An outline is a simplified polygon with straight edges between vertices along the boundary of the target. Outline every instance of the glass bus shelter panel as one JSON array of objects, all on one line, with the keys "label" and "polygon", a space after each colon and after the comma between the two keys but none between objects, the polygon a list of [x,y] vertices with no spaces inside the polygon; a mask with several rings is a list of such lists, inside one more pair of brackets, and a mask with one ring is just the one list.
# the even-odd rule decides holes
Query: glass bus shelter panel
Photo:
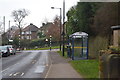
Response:
[{"label": "glass bus shelter panel", "polygon": [[88,46],[87,42],[87,38],[83,38],[83,42],[82,45],[83,43],[82,48],[82,56],[83,58],[87,58],[87,44]]},{"label": "glass bus shelter panel", "polygon": [[78,58],[82,57],[81,50],[82,52],[82,47],[81,49],[82,43],[82,39],[78,38],[74,39],[74,58]]}]

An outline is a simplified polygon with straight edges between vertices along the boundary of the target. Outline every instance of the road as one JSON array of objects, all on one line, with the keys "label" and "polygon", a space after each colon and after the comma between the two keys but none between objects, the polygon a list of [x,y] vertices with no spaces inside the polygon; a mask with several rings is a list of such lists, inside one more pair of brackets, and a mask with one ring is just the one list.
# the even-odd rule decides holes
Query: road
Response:
[{"label": "road", "polygon": [[49,52],[49,50],[37,50],[33,51],[32,50],[28,51],[23,51],[19,53],[15,54],[17,55],[12,55],[8,57],[3,57],[2,60],[2,78],[45,78],[47,75],[47,71],[48,73],[49,66],[51,63]]}]

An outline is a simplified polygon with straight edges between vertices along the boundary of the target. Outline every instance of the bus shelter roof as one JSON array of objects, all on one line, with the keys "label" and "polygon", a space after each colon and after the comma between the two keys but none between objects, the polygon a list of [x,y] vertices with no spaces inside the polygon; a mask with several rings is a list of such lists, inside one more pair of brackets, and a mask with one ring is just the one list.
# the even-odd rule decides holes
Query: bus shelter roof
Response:
[{"label": "bus shelter roof", "polygon": [[88,37],[88,34],[84,32],[76,32],[74,33],[68,37],[72,38],[83,38]]}]

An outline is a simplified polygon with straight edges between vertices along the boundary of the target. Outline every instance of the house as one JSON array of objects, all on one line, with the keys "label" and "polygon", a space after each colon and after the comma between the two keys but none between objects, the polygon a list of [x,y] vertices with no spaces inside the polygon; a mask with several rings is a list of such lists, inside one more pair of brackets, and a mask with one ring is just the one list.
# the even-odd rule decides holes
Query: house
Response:
[{"label": "house", "polygon": [[8,39],[13,39],[15,37],[15,33],[18,32],[19,28],[16,26],[11,26],[11,27],[7,32]]},{"label": "house", "polygon": [[48,28],[54,25],[52,24],[54,23],[49,22],[45,23],[47,24],[43,23],[39,30],[40,33],[41,31],[42,35],[46,35],[47,31],[48,33]]},{"label": "house", "polygon": [[31,23],[29,24],[31,25],[29,25],[23,29],[22,28],[21,39],[28,39],[33,40],[34,39],[38,39],[37,33],[39,29],[39,28]]}]

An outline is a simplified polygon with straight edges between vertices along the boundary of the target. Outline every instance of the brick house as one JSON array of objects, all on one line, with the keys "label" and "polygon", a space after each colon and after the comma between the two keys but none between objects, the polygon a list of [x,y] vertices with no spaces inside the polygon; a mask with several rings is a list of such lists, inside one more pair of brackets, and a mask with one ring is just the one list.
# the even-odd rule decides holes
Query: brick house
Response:
[{"label": "brick house", "polygon": [[42,35],[46,35],[47,31],[48,33],[48,28],[54,25],[52,24],[54,23],[49,22],[45,24],[44,22],[40,28],[39,27],[39,32],[43,33],[42,34]]},{"label": "brick house", "polygon": [[34,39],[38,39],[37,33],[39,29],[39,28],[31,23],[29,24],[31,25],[29,25],[23,29],[22,28],[21,39],[28,39],[33,40]]}]

